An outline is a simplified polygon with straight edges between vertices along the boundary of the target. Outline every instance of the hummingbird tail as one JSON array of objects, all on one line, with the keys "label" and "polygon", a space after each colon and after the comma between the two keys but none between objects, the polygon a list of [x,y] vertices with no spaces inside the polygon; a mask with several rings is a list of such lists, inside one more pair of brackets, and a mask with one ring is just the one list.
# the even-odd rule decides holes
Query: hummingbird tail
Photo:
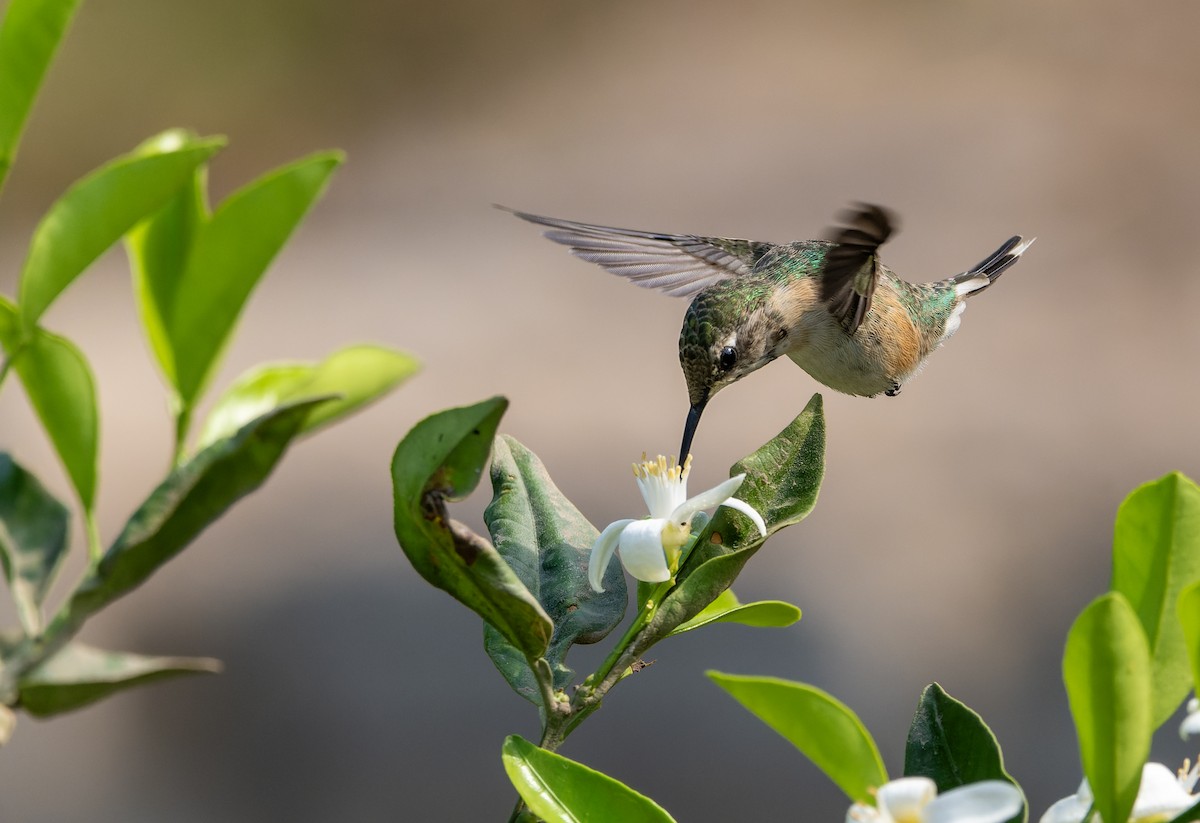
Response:
[{"label": "hummingbird tail", "polygon": [[984,290],[998,279],[1003,272],[1016,263],[1036,238],[1025,240],[1019,235],[1009,239],[997,250],[970,270],[951,278],[960,295],[972,294]]}]

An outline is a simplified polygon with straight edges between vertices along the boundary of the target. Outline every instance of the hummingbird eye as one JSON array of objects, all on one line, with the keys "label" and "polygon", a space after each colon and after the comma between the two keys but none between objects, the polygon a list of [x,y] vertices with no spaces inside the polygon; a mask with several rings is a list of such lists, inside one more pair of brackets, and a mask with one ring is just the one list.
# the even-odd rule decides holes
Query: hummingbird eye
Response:
[{"label": "hummingbird eye", "polygon": [[722,371],[729,371],[737,364],[737,353],[736,349],[730,346],[726,346],[720,352],[718,360],[718,365]]}]

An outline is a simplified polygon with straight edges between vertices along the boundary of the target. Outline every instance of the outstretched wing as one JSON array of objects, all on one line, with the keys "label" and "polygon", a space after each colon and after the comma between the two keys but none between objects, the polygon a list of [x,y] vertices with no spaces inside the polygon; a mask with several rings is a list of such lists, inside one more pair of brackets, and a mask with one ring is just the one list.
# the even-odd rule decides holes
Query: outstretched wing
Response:
[{"label": "outstretched wing", "polygon": [[572,253],[642,287],[657,289],[671,296],[688,297],[719,281],[749,273],[757,261],[771,248],[771,244],[744,240],[658,233],[594,225],[532,214],[497,206],[527,221],[547,227],[544,236],[569,247]]},{"label": "outstretched wing", "polygon": [[873,294],[880,275],[878,248],[890,237],[896,222],[893,214],[880,206],[861,203],[838,216],[843,224],[830,230],[825,238],[835,244],[827,252],[821,276],[821,297],[830,312],[841,324],[848,334],[854,334],[869,310]]}]

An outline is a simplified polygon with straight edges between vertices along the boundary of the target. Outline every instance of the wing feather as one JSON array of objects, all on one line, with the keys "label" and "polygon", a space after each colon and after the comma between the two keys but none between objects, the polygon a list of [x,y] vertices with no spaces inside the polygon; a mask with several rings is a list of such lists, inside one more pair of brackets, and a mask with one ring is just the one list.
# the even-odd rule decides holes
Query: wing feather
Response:
[{"label": "wing feather", "polygon": [[589,224],[527,213],[497,206],[524,220],[546,227],[544,237],[568,247],[575,256],[595,264],[642,287],[655,289],[672,296],[688,297],[721,280],[749,274],[758,260],[771,248],[771,244],[752,241],[650,232]]},{"label": "wing feather", "polygon": [[880,206],[862,203],[839,215],[843,225],[830,230],[826,238],[834,244],[827,252],[821,276],[821,297],[830,312],[841,324],[848,334],[854,334],[869,311],[875,288],[880,276],[878,249],[891,235],[896,221],[892,213]]}]

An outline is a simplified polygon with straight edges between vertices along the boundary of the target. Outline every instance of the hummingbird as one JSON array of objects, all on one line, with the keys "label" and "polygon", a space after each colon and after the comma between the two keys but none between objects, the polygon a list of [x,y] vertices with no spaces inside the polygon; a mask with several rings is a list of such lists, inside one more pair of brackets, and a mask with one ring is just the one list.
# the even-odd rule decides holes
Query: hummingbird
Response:
[{"label": "hummingbird", "polygon": [[1018,260],[1034,240],[1013,236],[976,266],[937,282],[914,284],[901,279],[879,261],[879,249],[898,226],[893,212],[880,206],[860,202],[844,212],[823,239],[782,244],[697,235],[650,232],[583,223],[506,209],[521,219],[545,227],[544,237],[566,246],[575,255],[639,286],[690,299],[679,338],[679,357],[690,401],[679,455],[688,455],[702,413],[715,393],[784,355],[822,384],[852,396],[898,396],[903,385],[922,368],[928,356],[958,330],[967,297],[984,291]]}]

